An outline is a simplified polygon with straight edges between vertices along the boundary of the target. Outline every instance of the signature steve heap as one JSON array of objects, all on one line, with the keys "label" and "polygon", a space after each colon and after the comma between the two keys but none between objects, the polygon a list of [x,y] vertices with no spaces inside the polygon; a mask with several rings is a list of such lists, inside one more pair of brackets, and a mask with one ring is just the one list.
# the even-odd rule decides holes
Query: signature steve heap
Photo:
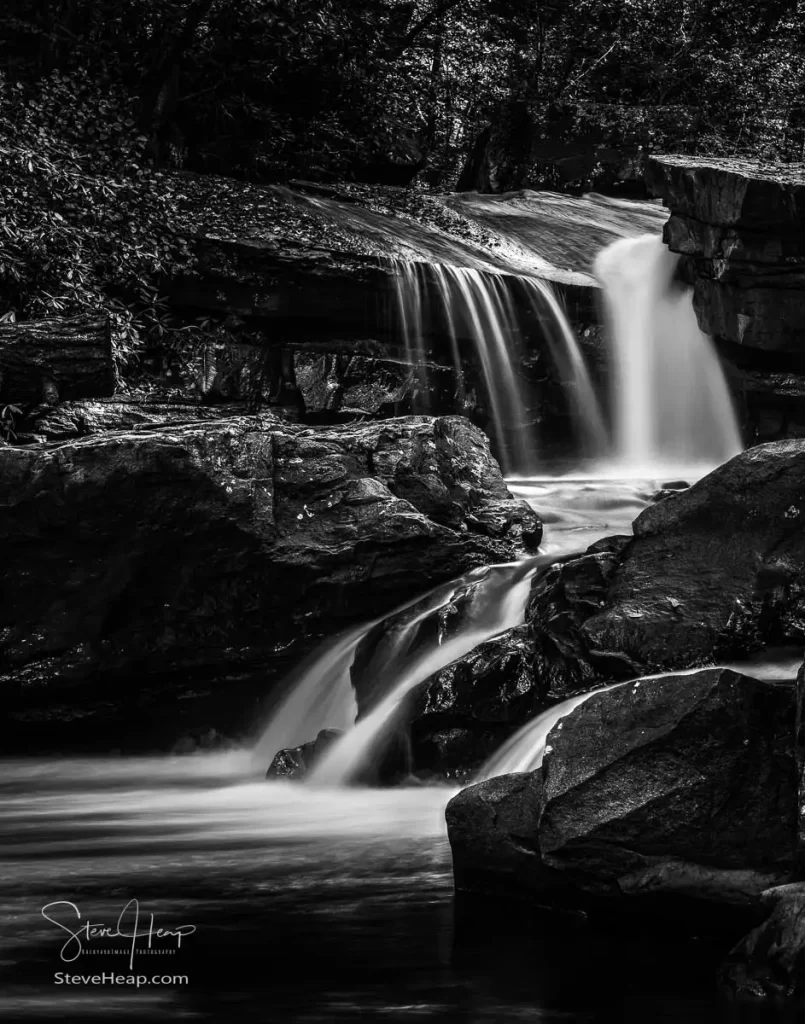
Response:
[{"label": "signature steve heap", "polygon": [[[182,940],[196,931],[196,925],[182,925],[171,928],[156,928],[154,913],[141,915],[139,900],[132,898],[123,908],[115,923],[111,925],[83,918],[78,906],[70,901],[54,901],[42,908],[41,915],[68,935],[60,951],[60,959],[65,962],[75,962],[83,953],[124,952],[129,955],[129,966],[132,970],[135,952],[172,952],[181,948]],[[96,944],[107,940],[125,940],[119,944],[123,949],[98,949]],[[169,948],[158,949],[160,943]],[[89,948],[94,941],[96,949]]]}]

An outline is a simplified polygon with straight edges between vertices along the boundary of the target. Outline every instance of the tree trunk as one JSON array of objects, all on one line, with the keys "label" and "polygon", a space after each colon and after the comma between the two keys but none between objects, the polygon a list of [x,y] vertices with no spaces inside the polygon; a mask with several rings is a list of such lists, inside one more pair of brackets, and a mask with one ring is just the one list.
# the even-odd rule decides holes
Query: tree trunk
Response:
[{"label": "tree trunk", "polygon": [[29,322],[0,322],[0,397],[3,401],[19,403],[33,401],[112,396],[115,385],[115,376],[110,323],[104,315],[96,318],[45,319]]}]

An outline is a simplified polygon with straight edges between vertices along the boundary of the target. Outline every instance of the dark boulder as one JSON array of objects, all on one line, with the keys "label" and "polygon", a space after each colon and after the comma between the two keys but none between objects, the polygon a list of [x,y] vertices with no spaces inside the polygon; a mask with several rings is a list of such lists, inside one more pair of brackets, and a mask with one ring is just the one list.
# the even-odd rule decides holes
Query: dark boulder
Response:
[{"label": "dark boulder", "polygon": [[308,774],[327,751],[342,734],[339,730],[322,729],[315,739],[294,748],[280,750],[274,757],[266,773],[266,779],[302,779]]},{"label": "dark boulder", "polygon": [[551,907],[573,899],[570,888],[560,873],[546,866],[540,854],[538,842],[538,827],[543,804],[542,778],[539,772],[508,775],[486,781],[463,790],[450,801],[445,812],[452,854],[455,885],[458,891],[525,897]]},{"label": "dark boulder", "polygon": [[720,983],[736,996],[802,1001],[805,996],[805,883],[800,882],[768,889],[760,898],[764,906],[771,911],[770,916],[735,946],[727,956],[720,972]]},{"label": "dark boulder", "polygon": [[482,644],[468,654],[440,671],[424,683],[416,695],[410,713],[411,746],[414,769],[451,777],[466,777],[480,766],[515,729],[543,709],[533,675],[530,632],[527,626],[518,626]]},{"label": "dark boulder", "polygon": [[796,697],[793,685],[755,680],[724,669],[710,669],[687,675],[643,679],[593,694],[549,733],[543,764],[544,808],[539,827],[540,848],[546,863],[573,877],[581,887],[605,887],[632,895],[659,892],[685,892],[728,901],[754,895],[774,882],[785,880],[794,869],[797,813],[797,784],[794,753]]},{"label": "dark boulder", "polygon": [[771,645],[801,645],[805,639],[805,441],[789,440],[748,449],[686,490],[648,507],[634,520],[634,536],[608,553],[591,553],[557,568],[535,590],[528,613],[535,635],[535,672],[558,698],[598,682],[637,677],[646,673],[690,668],[744,657]]},{"label": "dark boulder", "polygon": [[[153,709],[184,694],[183,709],[208,699],[233,706],[224,694],[237,672],[255,672],[262,693],[270,666],[282,670],[327,632],[393,608],[408,596],[485,564],[510,561],[522,555],[522,537],[539,537],[539,520],[527,506],[511,498],[484,435],[460,418],[412,418],[318,429],[246,418],[93,437],[63,444],[0,448],[0,499],[6,511],[1,526],[6,578],[14,581],[13,598],[2,604],[0,670],[12,742],[22,721],[56,720],[98,734],[94,722],[112,715],[130,733],[172,728]],[[472,518],[490,502],[512,506],[511,530],[494,538]],[[233,736],[232,709],[223,715],[184,723],[171,735],[213,726]],[[254,703],[241,701],[239,715],[251,720]]]},{"label": "dark boulder", "polygon": [[514,883],[526,894],[542,893],[546,869],[593,903],[614,909],[662,902],[671,915],[679,899],[754,911],[762,890],[789,880],[794,869],[797,826],[797,775],[795,761],[795,691],[792,685],[756,680],[725,669],[711,669],[689,674],[645,679],[596,692],[562,719],[548,734],[542,767],[535,772],[491,780],[463,791],[447,808],[448,829],[454,852],[457,886],[490,890],[497,882]]}]

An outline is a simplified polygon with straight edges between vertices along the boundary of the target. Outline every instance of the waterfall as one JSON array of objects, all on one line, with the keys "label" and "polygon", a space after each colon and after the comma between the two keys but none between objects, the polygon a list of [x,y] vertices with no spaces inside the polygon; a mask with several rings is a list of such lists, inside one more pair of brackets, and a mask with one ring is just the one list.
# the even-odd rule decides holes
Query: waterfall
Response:
[{"label": "waterfall", "polygon": [[529,411],[521,369],[525,353],[522,344],[525,321],[514,302],[520,288],[525,291],[525,306],[535,314],[563,382],[568,386],[570,404],[585,453],[598,454],[606,432],[600,408],[581,352],[563,309],[549,282],[536,278],[516,278],[485,271],[442,265],[425,265],[397,261],[395,266],[398,324],[403,337],[408,361],[419,368],[421,382],[427,387],[428,338],[438,333],[446,334],[460,391],[463,387],[462,343],[469,346],[476,356],[488,401],[492,432],[505,472],[528,476],[537,472],[534,414]]},{"label": "waterfall", "polygon": [[669,251],[658,236],[648,235],[617,240],[602,251],[595,261],[594,272],[602,285],[611,348],[614,422],[614,462],[630,474],[663,475],[702,465],[712,468],[742,451],[742,445],[730,394],[716,353],[710,339],[700,331],[692,304],[692,292],[673,280],[678,257]]},{"label": "waterfall", "polygon": [[347,631],[314,652],[287,681],[285,697],[274,712],[269,723],[254,748],[254,761],[265,769],[278,750],[294,747],[314,739],[322,729],[346,730],[354,721],[358,710],[350,678],[350,670],[356,649],[368,628],[365,624]]},{"label": "waterfall", "polygon": [[[405,697],[418,685],[440,670],[468,653],[480,644],[523,621],[533,576],[539,560],[533,560],[527,563],[490,567],[485,573],[484,586],[477,590],[461,627],[452,635],[435,646],[429,645],[417,656],[402,662],[386,682],[386,694],[372,710],[355,724],[327,753],[315,768],[310,779],[311,784],[336,786],[349,784],[370,760],[386,736]],[[423,616],[414,616],[396,645],[405,651],[415,646],[413,641]]]},{"label": "waterfall", "polygon": [[578,342],[565,312],[550,283],[540,278],[523,278],[521,283],[533,311],[542,324],[551,355],[563,381],[567,386],[581,449],[581,454],[589,458],[595,458],[605,453],[608,443],[608,432],[602,408]]}]

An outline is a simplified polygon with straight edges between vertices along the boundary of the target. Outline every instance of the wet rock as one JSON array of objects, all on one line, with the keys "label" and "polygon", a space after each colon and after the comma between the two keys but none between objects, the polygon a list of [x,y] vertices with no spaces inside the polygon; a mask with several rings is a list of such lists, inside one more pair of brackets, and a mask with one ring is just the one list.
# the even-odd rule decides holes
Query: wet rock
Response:
[{"label": "wet rock", "polygon": [[673,481],[668,483],[663,483],[658,491],[651,496],[650,501],[655,502],[671,497],[683,490],[687,489],[690,485],[683,481]]},{"label": "wet rock", "polygon": [[410,714],[412,754],[415,770],[427,770],[449,777],[466,777],[478,768],[516,728],[542,710],[543,704],[533,675],[530,629],[520,625],[482,644],[426,681],[416,695]]},{"label": "wet rock", "polygon": [[[169,716],[154,709],[217,702],[225,715],[197,723],[233,734],[233,701],[223,699],[238,673],[257,672],[265,681],[266,667],[303,654],[324,633],[383,612],[408,597],[484,564],[506,562],[518,557],[523,516],[532,516],[530,536],[538,534],[537,517],[509,495],[484,435],[460,418],[410,418],[321,429],[247,418],[108,435],[33,447],[0,449],[0,499],[6,510],[0,529],[8,578],[15,580],[13,607],[6,601],[0,628],[0,668],[11,739],[45,719],[92,730],[92,722],[114,718],[120,731],[142,719],[144,729],[162,727]],[[511,501],[512,530],[496,539],[476,529],[471,519],[490,501],[498,505]],[[243,702],[239,715],[250,721],[251,705]]]},{"label": "wet rock", "polygon": [[[306,416],[375,416],[404,408],[411,409],[411,404],[422,386],[417,368],[404,362],[338,354],[295,352],[294,357],[295,381],[302,398]],[[443,371],[449,381],[451,377],[450,370],[444,367]],[[435,401],[428,407],[435,408],[439,405]]]},{"label": "wet rock", "polygon": [[793,686],[748,678],[728,670],[712,669],[684,675],[642,680],[595,693],[559,722],[548,735],[542,767],[535,772],[504,777],[466,789],[447,807],[447,818],[458,887],[490,891],[500,883],[513,886],[524,895],[543,894],[545,871],[554,873],[595,906],[657,906],[659,898],[670,914],[678,900],[754,910],[764,889],[788,881],[794,868],[797,825],[797,777],[794,754],[796,696]]},{"label": "wet rock", "polygon": [[675,156],[649,159],[647,177],[651,189],[662,197],[672,214],[663,234],[672,251],[683,254],[683,272],[694,286],[694,303],[702,329],[712,336],[750,347],[770,350],[801,351],[805,345],[805,246],[802,235],[805,224],[805,176],[801,167],[792,166],[771,170],[740,160],[708,158],[704,160]]},{"label": "wet rock", "polygon": [[719,980],[723,986],[737,996],[801,1001],[805,995],[805,883],[800,882],[769,889],[762,894],[761,900],[766,909],[771,911],[770,916],[732,949],[721,968]]},{"label": "wet rock", "polygon": [[634,522],[634,538],[612,554],[590,554],[557,568],[535,589],[528,613],[535,635],[535,672],[557,697],[599,682],[704,665],[746,656],[772,645],[802,644],[805,640],[805,502],[805,442],[793,440],[759,446],[742,453],[682,493],[648,507]]},{"label": "wet rock", "polygon": [[28,421],[34,431],[48,441],[65,440],[115,431],[183,424],[229,418],[242,414],[243,405],[207,405],[182,399],[169,399],[157,398],[140,400],[116,397],[106,399],[65,402],[55,406],[44,406],[29,416]]},{"label": "wet rock", "polygon": [[646,180],[655,194],[660,195],[672,214],[664,228],[664,239],[672,250],[681,254],[679,273],[693,288],[693,301],[701,328],[717,340],[731,385],[741,407],[746,441],[752,443],[784,437],[802,436],[803,415],[801,355],[805,349],[805,172],[802,165],[762,166],[744,160],[673,156],[650,158],[647,162]]},{"label": "wet rock", "polygon": [[543,803],[542,778],[537,772],[508,775],[486,781],[463,790],[448,803],[445,813],[453,860],[454,881],[457,891],[469,892],[514,894],[553,906],[572,898],[567,884],[561,875],[545,865],[540,854],[537,836]]},{"label": "wet rock", "polygon": [[545,804],[539,827],[540,848],[546,863],[573,876],[581,886],[612,886],[627,894],[686,891],[729,901],[732,888],[749,897],[790,874],[794,868],[797,814],[797,784],[794,754],[795,688],[789,684],[755,680],[724,669],[708,669],[688,675],[646,679],[593,694],[550,732],[542,768]]},{"label": "wet rock", "polygon": [[322,729],[315,739],[297,747],[280,750],[274,757],[266,773],[266,779],[292,779],[299,780],[305,777],[333,744],[343,733],[339,730]]}]

